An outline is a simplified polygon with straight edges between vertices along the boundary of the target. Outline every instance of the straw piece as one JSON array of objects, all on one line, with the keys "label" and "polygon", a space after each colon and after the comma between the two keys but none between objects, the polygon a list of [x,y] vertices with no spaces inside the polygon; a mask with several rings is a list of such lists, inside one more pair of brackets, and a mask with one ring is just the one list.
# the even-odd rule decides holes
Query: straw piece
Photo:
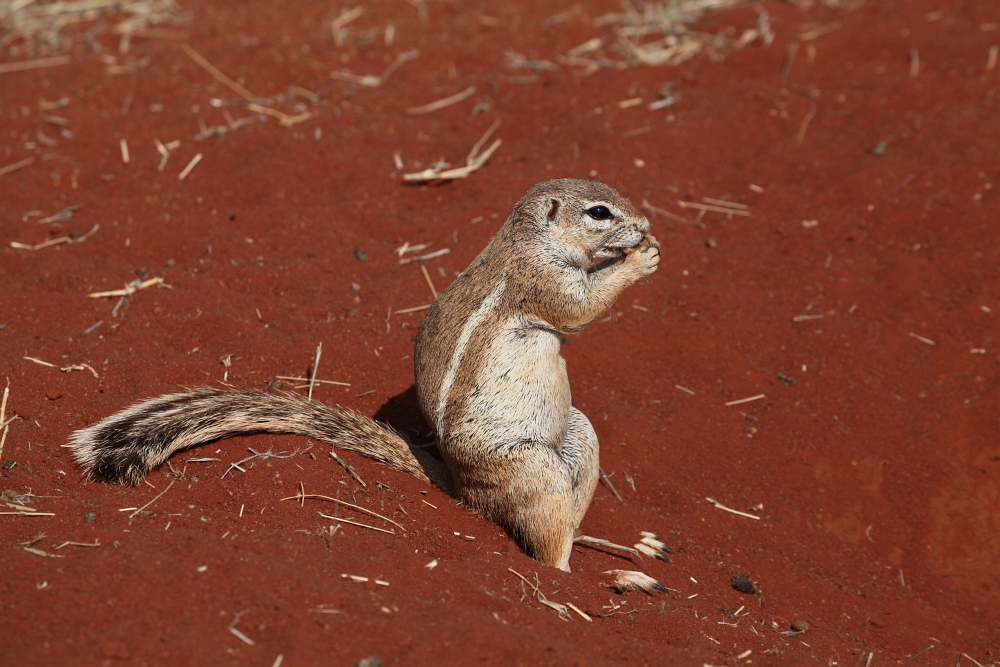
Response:
[{"label": "straw piece", "polygon": [[181,45],[183,50],[198,64],[215,78],[242,97],[248,100],[252,101],[257,98],[246,89],[227,76],[216,68],[187,44],[185,43]]},{"label": "straw piece", "polygon": [[72,60],[67,56],[56,56],[54,57],[42,58],[26,61],[7,63],[0,64],[0,74],[37,69],[68,64]]},{"label": "straw piece", "polygon": [[29,165],[35,161],[35,157],[29,157],[1,168],[0,169],[0,176],[17,170]]},{"label": "straw piece", "polygon": [[422,106],[407,109],[407,115],[419,115],[439,110],[462,101],[472,96],[476,91],[475,85],[470,87],[460,92],[446,98],[441,99]]}]

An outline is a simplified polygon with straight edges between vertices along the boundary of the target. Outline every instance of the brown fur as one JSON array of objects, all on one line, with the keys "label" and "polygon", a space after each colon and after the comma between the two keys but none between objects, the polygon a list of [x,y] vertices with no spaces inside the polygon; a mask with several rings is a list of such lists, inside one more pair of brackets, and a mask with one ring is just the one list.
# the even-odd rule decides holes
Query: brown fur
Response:
[{"label": "brown fur", "polygon": [[[260,392],[205,389],[159,397],[133,406],[71,436],[69,445],[78,463],[99,478],[123,484],[138,484],[144,475],[177,451],[227,437],[257,432],[290,433],[310,437],[354,451],[431,482],[462,499],[477,512],[507,529],[525,550],[543,563],[567,569],[573,538],[592,499],[598,476],[598,441],[588,419],[572,406],[570,387],[560,349],[562,335],[579,331],[604,313],[625,288],[656,270],[660,252],[646,219],[613,189],[601,183],[566,179],[544,182],[531,188],[481,254],[434,303],[423,320],[416,340],[415,373],[422,412],[435,430],[444,464],[411,444],[393,430],[345,408]],[[613,218],[601,220],[594,206],[604,206]]]},{"label": "brown fur", "polygon": [[[415,359],[418,396],[426,419],[435,425],[439,448],[453,473],[458,496],[482,515],[502,525],[538,560],[567,570],[572,541],[594,493],[598,475],[598,442],[586,417],[571,406],[571,392],[560,348],[561,336],[581,329],[603,314],[626,287],[656,270],[660,248],[648,234],[649,222],[612,189],[598,182],[559,180],[533,186],[478,258],[435,302],[423,320],[417,339]],[[616,211],[615,219],[604,225],[589,219],[584,210],[601,203]],[[595,267],[606,258],[613,263],[602,268]]]}]

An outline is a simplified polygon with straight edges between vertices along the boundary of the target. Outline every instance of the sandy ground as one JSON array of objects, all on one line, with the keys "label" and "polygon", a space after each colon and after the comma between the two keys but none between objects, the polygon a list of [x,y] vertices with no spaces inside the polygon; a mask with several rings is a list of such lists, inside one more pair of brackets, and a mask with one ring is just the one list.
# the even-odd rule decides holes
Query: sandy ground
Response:
[{"label": "sandy ground", "polygon": [[[680,65],[616,67],[614,4],[429,2],[370,4],[335,37],[330,26],[344,8],[318,3],[184,2],[187,22],[155,24],[122,47],[114,16],[67,26],[64,44],[32,52],[21,39],[6,39],[0,58],[1,166],[23,164],[0,175],[0,370],[10,384],[0,483],[6,498],[0,522],[0,664],[280,665],[350,665],[374,655],[387,664],[955,665],[996,664],[1000,650],[1000,329],[998,70],[989,67],[1000,37],[994,3],[884,0],[849,9],[766,2],[705,15],[695,25],[711,44]],[[657,275],[626,292],[611,313],[565,346],[575,405],[591,417],[602,443],[602,465],[622,500],[601,484],[582,528],[589,534],[631,545],[645,529],[662,535],[675,552],[669,564],[578,548],[568,574],[537,565],[504,534],[432,487],[345,452],[363,485],[330,457],[330,446],[293,437],[259,436],[218,443],[179,455],[135,489],[87,482],[62,447],[69,434],[141,398],[201,384],[265,389],[280,376],[307,376],[322,342],[318,377],[351,385],[320,384],[314,398],[347,405],[419,436],[427,434],[413,396],[412,344],[430,290],[420,266],[440,291],[473,259],[531,183],[561,176],[604,179],[646,209],[665,253]],[[402,174],[425,170],[442,158],[457,167],[495,120],[502,143],[483,166],[464,180],[407,185]],[[606,569],[642,567],[672,590],[668,594],[614,593],[602,587]],[[393,519],[396,525],[318,500],[289,500],[304,490],[352,501]],[[553,602],[574,604],[592,620],[544,607],[511,571],[525,575]],[[344,74],[376,75],[413,48],[419,52],[376,88]],[[156,277],[164,280],[123,300],[87,296]],[[449,253],[401,265],[397,247],[420,244]],[[766,10],[774,37],[733,48]],[[67,63],[12,73],[7,63],[64,55]],[[472,88],[464,100],[421,116],[406,111]],[[566,53],[596,36],[607,44],[574,60]],[[733,590],[733,574],[755,581],[759,596]],[[185,44],[232,81],[230,86],[200,66]],[[379,532],[324,519],[318,512],[376,526]],[[281,454],[228,469],[252,451]]]}]

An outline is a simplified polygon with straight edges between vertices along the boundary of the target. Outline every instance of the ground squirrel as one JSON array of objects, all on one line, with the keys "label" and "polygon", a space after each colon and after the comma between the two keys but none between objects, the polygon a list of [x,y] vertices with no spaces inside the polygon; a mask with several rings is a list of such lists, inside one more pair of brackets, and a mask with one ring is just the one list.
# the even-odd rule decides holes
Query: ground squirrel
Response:
[{"label": "ground squirrel", "polygon": [[579,331],[602,315],[627,287],[656,270],[661,255],[646,218],[612,188],[600,182],[564,179],[535,184],[518,203],[509,218],[470,266],[434,302],[421,323],[415,347],[415,377],[421,410],[434,431],[443,463],[393,430],[346,408],[325,405],[294,396],[206,388],[147,400],[71,435],[68,446],[79,464],[95,477],[120,484],[139,484],[144,475],[177,451],[235,435],[265,432],[299,434],[353,451],[431,482],[507,530],[527,553],[545,564],[567,570],[574,537],[595,491],[599,473],[597,437],[588,419],[572,405],[570,387],[560,347],[563,335]]}]

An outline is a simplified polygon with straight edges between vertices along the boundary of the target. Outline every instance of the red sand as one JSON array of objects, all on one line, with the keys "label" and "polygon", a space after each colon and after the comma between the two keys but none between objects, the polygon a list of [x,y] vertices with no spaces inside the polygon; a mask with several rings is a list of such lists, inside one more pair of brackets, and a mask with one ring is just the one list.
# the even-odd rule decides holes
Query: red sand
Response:
[{"label": "red sand", "polygon": [[[0,516],[0,664],[271,665],[347,665],[376,654],[388,665],[451,664],[896,664],[933,645],[911,665],[953,665],[964,652],[985,666],[1000,653],[1000,408],[997,91],[1000,71],[986,71],[989,47],[1000,42],[993,3],[884,0],[850,12],[766,2],[778,39],[713,59],[702,55],[676,68],[541,72],[533,84],[503,66],[505,49],[548,60],[607,30],[589,22],[617,5],[596,1],[572,22],[545,28],[541,20],[569,6],[430,2],[426,24],[410,4],[376,5],[350,26],[345,48],[332,44],[329,4],[209,3],[194,9],[188,44],[259,96],[275,95],[294,85],[326,94],[309,121],[284,129],[273,117],[197,143],[198,122],[226,124],[209,99],[235,97],[170,41],[137,39],[122,57],[112,35],[99,40],[121,65],[149,59],[148,66],[116,76],[78,40],[68,66],[0,75],[4,166],[35,154],[36,162],[0,178],[2,211],[0,368],[10,380],[9,426],[1,488],[36,495],[30,506],[55,517]],[[421,313],[385,315],[429,302],[419,264],[400,265],[393,250],[407,241],[452,251],[425,264],[440,290],[477,254],[527,187],[543,179],[593,173],[633,198],[684,215],[675,201],[725,197],[749,206],[751,217],[705,214],[702,228],[650,216],[665,253],[658,273],[565,347],[576,405],[591,417],[603,445],[602,463],[625,502],[600,486],[583,528],[589,534],[631,545],[641,530],[656,531],[677,551],[671,563],[645,562],[670,595],[615,594],[601,587],[606,569],[634,566],[615,556],[580,547],[568,575],[530,561],[500,530],[415,480],[345,452],[367,487],[361,488],[318,442],[309,452],[221,475],[250,448],[288,453],[308,446],[302,438],[262,436],[220,443],[174,457],[181,482],[161,468],[139,489],[84,482],[62,446],[70,433],[142,397],[220,381],[261,389],[276,376],[305,374],[321,341],[320,377],[352,383],[318,388],[315,395],[423,432],[412,391],[412,343]],[[503,144],[482,170],[465,180],[429,187],[403,185],[393,153],[413,172],[444,156],[456,164],[496,118]],[[393,536],[346,525],[327,543],[329,503],[286,501],[303,483],[306,491],[352,499],[404,525]],[[329,78],[329,71],[376,73],[409,47],[421,52],[379,89],[361,88]],[[140,292],[114,317],[114,299],[87,299],[89,292],[119,288],[140,273],[173,286]],[[538,582],[545,596],[593,615],[565,621],[527,595],[509,567]],[[745,8],[703,18],[705,32],[752,26],[757,13]],[[840,27],[800,47],[784,81],[779,76],[788,48],[804,29],[836,22]],[[403,111],[475,85],[478,92],[460,104],[419,117]],[[90,230],[101,229],[84,243],[29,251],[9,247]],[[676,81],[679,104],[654,112],[646,106],[665,82]],[[28,210],[50,215],[72,204],[82,207],[65,223],[40,225]],[[181,141],[161,174],[153,139]],[[760,598],[730,588],[734,573],[758,582]],[[61,366],[88,364],[99,375],[36,365],[26,355]],[[63,138],[45,115],[65,117],[74,138]],[[706,498],[761,517],[755,521],[714,508]],[[176,176],[197,152],[204,158],[183,182]],[[812,625],[807,635],[783,635],[798,618]],[[378,577],[390,586],[351,582],[341,574]],[[68,107],[41,111],[39,101],[65,97]],[[391,525],[341,509],[339,515],[381,527]],[[395,45],[384,48],[381,29],[396,25]],[[134,519],[118,508],[142,506],[167,491]],[[30,150],[40,131],[59,144]],[[238,627],[253,646],[227,631],[240,612]],[[910,50],[919,53],[919,72],[911,78]],[[727,407],[726,402],[760,394],[767,398]],[[645,103],[621,110],[617,103],[635,96]],[[294,116],[294,101],[273,104]]]}]

